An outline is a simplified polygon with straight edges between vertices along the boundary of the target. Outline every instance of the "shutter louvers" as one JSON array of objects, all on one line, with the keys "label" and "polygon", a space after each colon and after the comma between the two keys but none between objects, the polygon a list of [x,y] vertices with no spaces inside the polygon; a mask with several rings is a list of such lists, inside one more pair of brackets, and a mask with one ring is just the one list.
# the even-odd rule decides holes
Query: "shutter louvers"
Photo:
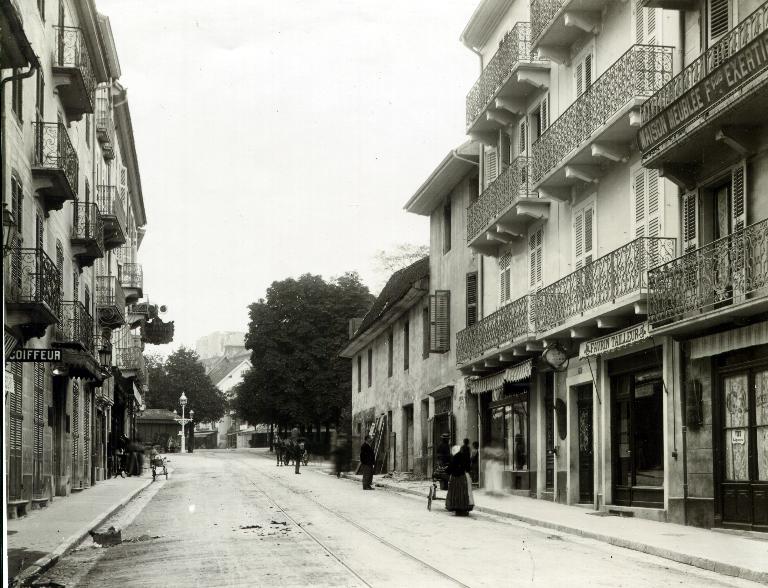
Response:
[{"label": "shutter louvers", "polygon": [[494,182],[498,175],[498,154],[496,148],[491,148],[486,151],[486,156],[485,160],[486,164],[486,186]]},{"label": "shutter louvers", "polygon": [[644,9],[641,4],[639,0],[635,1],[635,44],[642,44],[644,40]]},{"label": "shutter louvers", "polygon": [[529,234],[529,248],[530,286],[531,290],[536,290],[542,285],[542,251],[543,229],[540,228]]},{"label": "shutter louvers", "polygon": [[436,291],[436,294],[430,296],[430,351],[441,353],[449,350],[449,339],[450,335],[449,322],[449,309],[450,291]]},{"label": "shutter louvers", "polygon": [[584,216],[583,211],[579,211],[576,215],[574,221],[574,269],[578,269],[582,267],[583,263],[584,245]]},{"label": "shutter louvers", "polygon": [[710,0],[709,5],[709,43],[710,47],[714,43],[721,37],[727,33],[730,27],[730,17],[729,0]]},{"label": "shutter louvers", "polygon": [[584,92],[583,81],[583,64],[579,62],[575,70],[576,82],[576,97],[580,96]]},{"label": "shutter louvers", "polygon": [[591,86],[592,80],[592,54],[590,53],[585,57],[584,64],[584,87],[585,91]]},{"label": "shutter louvers", "polygon": [[732,170],[731,184],[732,223],[732,228],[733,232],[739,231],[745,227],[747,223],[746,196],[746,172],[745,165],[743,162]]},{"label": "shutter louvers", "polygon": [[683,195],[682,233],[683,239],[683,253],[687,253],[698,248],[698,224],[697,201],[697,193],[693,192]]},{"label": "shutter louvers", "polygon": [[549,98],[548,93],[542,102],[542,108],[541,106],[543,126],[542,130],[546,130],[549,125]]},{"label": "shutter louvers", "polygon": [[645,236],[646,207],[646,193],[645,172],[642,168],[636,172],[634,180],[634,215],[635,237],[641,237]]},{"label": "shutter louvers", "polygon": [[478,310],[478,276],[477,272],[466,274],[466,322],[467,326],[471,326],[477,322]]},{"label": "shutter louvers", "polygon": [[519,131],[519,153],[524,153],[527,149],[527,123],[524,119],[520,124]]},{"label": "shutter louvers", "polygon": [[589,207],[584,210],[584,264],[586,265],[592,262],[593,258],[593,207]]}]

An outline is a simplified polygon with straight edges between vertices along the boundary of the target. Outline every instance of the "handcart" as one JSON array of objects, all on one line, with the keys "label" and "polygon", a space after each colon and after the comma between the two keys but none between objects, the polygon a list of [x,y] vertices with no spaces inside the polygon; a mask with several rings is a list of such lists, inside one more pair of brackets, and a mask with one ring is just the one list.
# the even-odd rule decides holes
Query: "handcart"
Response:
[{"label": "handcart", "polygon": [[166,479],[168,478],[168,474],[166,462],[166,458],[161,456],[156,456],[151,459],[150,465],[152,473],[152,478],[154,482],[158,474],[159,476],[164,474]]},{"label": "handcart", "polygon": [[443,466],[437,465],[433,471],[432,476],[432,484],[430,487],[428,494],[428,502],[427,507],[430,512],[434,500],[446,501],[446,497],[438,497],[438,483],[441,490],[446,490],[448,485],[449,476],[448,471],[448,466]]}]

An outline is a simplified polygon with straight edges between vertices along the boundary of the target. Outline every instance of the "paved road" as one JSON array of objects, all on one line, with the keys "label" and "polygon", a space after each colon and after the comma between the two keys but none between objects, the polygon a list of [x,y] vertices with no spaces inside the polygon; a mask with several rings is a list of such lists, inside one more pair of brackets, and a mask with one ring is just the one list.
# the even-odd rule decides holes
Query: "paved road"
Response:
[{"label": "paved road", "polygon": [[120,587],[141,586],[534,586],[757,586],[749,583],[602,543],[482,515],[458,518],[440,508],[427,512],[426,501],[385,491],[363,492],[356,483],[323,474],[310,466],[299,476],[256,453],[221,450],[173,457],[171,479],[157,482],[110,522],[123,529],[123,543],[109,548],[96,547],[89,541],[56,565],[46,576],[66,586]]}]

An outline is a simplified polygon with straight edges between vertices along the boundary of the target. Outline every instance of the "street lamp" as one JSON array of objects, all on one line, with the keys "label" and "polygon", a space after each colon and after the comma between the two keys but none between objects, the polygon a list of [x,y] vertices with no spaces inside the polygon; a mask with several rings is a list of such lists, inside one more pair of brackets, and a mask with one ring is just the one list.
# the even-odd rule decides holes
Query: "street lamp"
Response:
[{"label": "street lamp", "polygon": [[[183,391],[179,401],[179,403],[182,409],[182,416],[179,418],[175,418],[174,420],[181,425],[181,452],[182,454],[186,452],[185,434],[185,425],[193,420],[190,418],[185,418],[185,407],[188,400]],[[192,409],[190,412],[190,416],[193,416],[194,412]]]}]

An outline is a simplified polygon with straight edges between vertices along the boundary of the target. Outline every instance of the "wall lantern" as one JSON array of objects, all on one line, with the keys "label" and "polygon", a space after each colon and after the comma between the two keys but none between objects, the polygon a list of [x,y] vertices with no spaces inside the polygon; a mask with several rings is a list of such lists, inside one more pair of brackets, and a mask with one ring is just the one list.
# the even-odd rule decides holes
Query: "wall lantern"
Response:
[{"label": "wall lantern", "polygon": [[558,343],[554,343],[547,347],[543,352],[541,358],[545,362],[556,371],[561,371],[568,368],[567,367],[569,359],[566,350]]}]

